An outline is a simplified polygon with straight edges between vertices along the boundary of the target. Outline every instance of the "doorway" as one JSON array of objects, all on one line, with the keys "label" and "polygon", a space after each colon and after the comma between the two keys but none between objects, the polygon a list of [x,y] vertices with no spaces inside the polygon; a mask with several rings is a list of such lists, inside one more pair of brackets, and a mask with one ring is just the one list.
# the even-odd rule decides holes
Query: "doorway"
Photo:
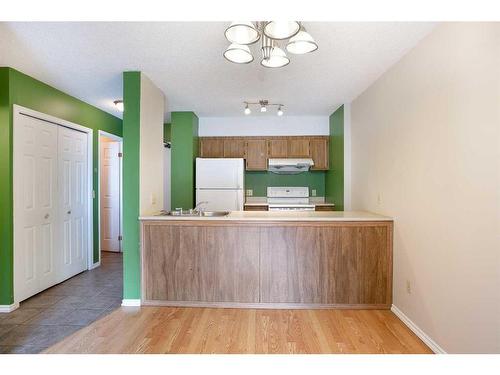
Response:
[{"label": "doorway", "polygon": [[122,150],[123,138],[101,131],[99,131],[99,216],[99,226],[100,260],[102,251],[119,253],[122,252]]}]

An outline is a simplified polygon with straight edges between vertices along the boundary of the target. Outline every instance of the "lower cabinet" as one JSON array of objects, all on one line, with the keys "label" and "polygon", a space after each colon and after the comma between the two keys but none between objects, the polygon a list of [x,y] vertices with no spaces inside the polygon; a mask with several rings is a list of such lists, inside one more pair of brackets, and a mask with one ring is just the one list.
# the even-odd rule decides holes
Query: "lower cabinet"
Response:
[{"label": "lower cabinet", "polygon": [[244,211],[267,211],[269,210],[269,206],[267,205],[244,205]]},{"label": "lower cabinet", "polygon": [[338,223],[332,222],[310,223],[242,223],[226,224],[213,222],[146,222],[143,226],[142,270],[143,280],[143,300],[145,304],[175,304],[179,305],[202,304],[256,304],[281,306],[303,304],[389,308],[392,302],[392,222],[360,222]]}]

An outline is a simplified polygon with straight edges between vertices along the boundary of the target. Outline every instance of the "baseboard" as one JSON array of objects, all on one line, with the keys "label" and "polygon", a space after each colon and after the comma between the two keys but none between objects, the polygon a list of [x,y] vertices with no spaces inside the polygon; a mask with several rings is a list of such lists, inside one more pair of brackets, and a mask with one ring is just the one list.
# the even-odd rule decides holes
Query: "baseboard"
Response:
[{"label": "baseboard", "polygon": [[364,309],[375,309],[380,310],[382,309],[389,310],[391,306],[390,305],[380,304],[375,305],[371,304],[322,304],[300,303],[252,303],[230,302],[206,302],[184,301],[145,300],[141,301],[143,306],[183,307],[219,308],[223,308],[260,309]]},{"label": "baseboard", "polygon": [[442,348],[421,329],[411,320],[398,308],[394,305],[392,305],[391,310],[403,323],[423,341],[434,353],[439,354],[447,354],[445,350]]},{"label": "baseboard", "polygon": [[100,260],[99,262],[93,263],[89,268],[89,270],[92,270],[100,266],[101,264]]},{"label": "baseboard", "polygon": [[137,307],[141,306],[141,300],[139,299],[123,299],[122,302],[121,306],[128,307]]},{"label": "baseboard", "polygon": [[13,303],[15,304],[7,305],[0,305],[0,313],[9,313],[15,310],[19,307],[19,303]]}]

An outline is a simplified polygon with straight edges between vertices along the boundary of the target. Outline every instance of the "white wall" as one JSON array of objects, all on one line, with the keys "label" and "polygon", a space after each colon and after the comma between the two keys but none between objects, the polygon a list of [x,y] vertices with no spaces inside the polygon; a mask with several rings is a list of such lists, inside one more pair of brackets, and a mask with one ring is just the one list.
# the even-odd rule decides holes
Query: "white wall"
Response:
[{"label": "white wall", "polygon": [[245,116],[243,113],[240,117],[199,117],[199,136],[238,136],[305,135],[329,135],[329,121],[328,116],[289,116],[285,115],[280,117],[273,114],[268,114],[264,115],[258,114]]},{"label": "white wall", "polygon": [[[352,103],[352,200],[354,209],[364,209],[392,216],[395,221],[394,246],[394,304],[439,345],[447,352],[500,352],[500,70],[500,24],[457,23],[440,25],[416,47]],[[406,292],[406,280],[410,280],[411,294]]]},{"label": "white wall", "polygon": [[163,92],[159,89],[143,74],[141,74],[141,95],[140,118],[140,214],[143,215],[153,214],[163,209],[164,181],[164,169],[163,164],[164,158],[163,135],[163,124],[165,100]]}]

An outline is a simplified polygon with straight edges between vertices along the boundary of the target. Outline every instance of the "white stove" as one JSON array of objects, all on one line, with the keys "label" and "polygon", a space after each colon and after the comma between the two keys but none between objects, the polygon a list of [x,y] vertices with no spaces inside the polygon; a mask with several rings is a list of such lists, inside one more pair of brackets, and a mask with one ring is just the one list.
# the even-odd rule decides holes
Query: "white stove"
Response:
[{"label": "white stove", "polygon": [[267,187],[267,202],[270,211],[283,211],[287,210],[290,211],[294,210],[307,211],[315,211],[315,205],[309,202],[309,187]]}]

